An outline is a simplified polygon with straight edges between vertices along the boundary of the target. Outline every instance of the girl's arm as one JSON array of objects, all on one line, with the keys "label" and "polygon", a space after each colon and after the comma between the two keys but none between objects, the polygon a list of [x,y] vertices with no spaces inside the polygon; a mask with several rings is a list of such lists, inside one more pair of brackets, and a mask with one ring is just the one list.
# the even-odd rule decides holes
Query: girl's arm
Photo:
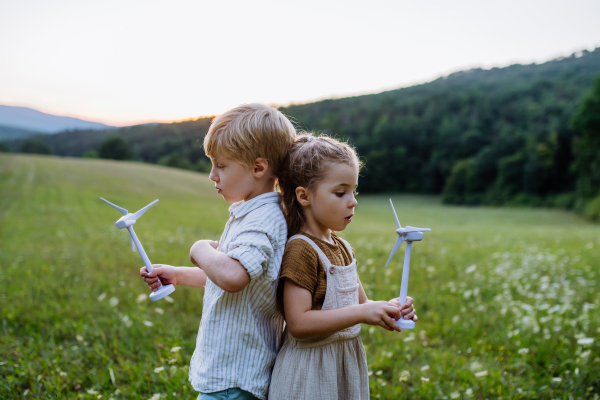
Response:
[{"label": "girl's arm", "polygon": [[400,309],[384,301],[373,301],[333,310],[311,310],[312,304],[312,294],[307,290],[296,284],[288,279],[284,279],[283,299],[286,322],[291,335],[297,339],[304,340],[325,337],[341,330],[360,323],[380,326],[390,331],[401,331],[390,316],[400,319]]}]

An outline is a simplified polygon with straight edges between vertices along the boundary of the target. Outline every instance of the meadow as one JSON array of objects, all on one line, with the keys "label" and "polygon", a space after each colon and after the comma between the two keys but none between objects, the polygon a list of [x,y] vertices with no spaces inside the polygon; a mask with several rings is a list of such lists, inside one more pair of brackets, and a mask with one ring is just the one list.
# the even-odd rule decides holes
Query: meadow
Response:
[{"label": "meadow", "polygon": [[[47,399],[193,399],[197,396],[188,381],[188,364],[193,351],[202,308],[202,290],[180,287],[167,299],[152,304],[148,298],[149,291],[139,275],[142,260],[131,250],[127,233],[113,226],[121,214],[99,200],[101,196],[134,212],[158,197],[161,201],[143,216],[134,227],[152,262],[191,266],[187,255],[193,241],[206,238],[218,239],[228,215],[228,206],[215,191],[207,175],[147,164],[98,160],[0,154],[0,399],[32,398]],[[600,399],[600,299],[597,295],[600,266],[600,227],[567,212],[557,210],[442,206],[438,197],[392,195],[401,224],[433,228],[413,246],[409,295],[415,298],[419,320],[415,330],[393,333],[363,324],[362,337],[367,351],[372,398],[383,399],[546,399]],[[388,197],[359,195],[356,216],[343,235],[353,245],[359,262],[359,275],[370,299],[389,299],[398,296],[404,245],[387,269],[383,269],[397,236]]]}]

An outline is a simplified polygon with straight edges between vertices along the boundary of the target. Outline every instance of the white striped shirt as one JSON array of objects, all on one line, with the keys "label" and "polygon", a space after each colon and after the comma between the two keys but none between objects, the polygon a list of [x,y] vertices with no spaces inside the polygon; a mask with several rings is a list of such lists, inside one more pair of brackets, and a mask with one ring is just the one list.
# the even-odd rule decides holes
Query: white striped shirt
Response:
[{"label": "white striped shirt", "polygon": [[190,363],[189,379],[194,389],[203,393],[209,393],[238,387],[251,393],[261,399],[266,399],[272,368],[281,345],[284,320],[278,309],[276,301],[276,288],[287,237],[287,227],[280,205],[279,193],[271,192],[256,197],[246,202],[235,203],[229,208],[230,216],[220,241],[218,250],[239,261],[247,270],[251,280],[247,287],[236,293],[227,293],[208,278],[206,283],[201,321],[195,350]]}]

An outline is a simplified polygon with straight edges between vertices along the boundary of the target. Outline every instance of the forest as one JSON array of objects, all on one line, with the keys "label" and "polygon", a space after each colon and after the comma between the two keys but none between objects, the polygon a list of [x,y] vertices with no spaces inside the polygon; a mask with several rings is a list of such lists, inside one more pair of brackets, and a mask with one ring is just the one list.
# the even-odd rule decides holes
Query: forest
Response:
[{"label": "forest", "polygon": [[[454,73],[425,84],[375,94],[328,100],[279,108],[283,113],[293,119],[299,130],[308,130],[345,139],[355,146],[365,162],[359,184],[361,192],[403,192],[441,194],[445,203],[458,204],[524,205],[574,208],[593,219],[600,218],[600,76],[600,47],[592,51],[582,51],[541,64],[513,65],[504,68],[474,69]],[[207,117],[177,123],[140,125],[99,131],[72,131],[0,143],[5,150],[75,156],[130,159],[207,172],[211,165],[200,146],[213,117]]]}]

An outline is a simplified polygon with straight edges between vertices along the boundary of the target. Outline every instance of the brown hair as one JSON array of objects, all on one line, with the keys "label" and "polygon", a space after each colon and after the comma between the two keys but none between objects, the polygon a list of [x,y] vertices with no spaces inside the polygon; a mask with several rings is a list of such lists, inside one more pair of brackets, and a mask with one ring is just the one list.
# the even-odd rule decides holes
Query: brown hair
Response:
[{"label": "brown hair", "polygon": [[288,238],[298,233],[305,224],[305,217],[301,206],[296,197],[296,187],[302,187],[312,189],[322,181],[333,164],[345,163],[355,165],[360,169],[363,164],[358,158],[354,148],[344,142],[325,136],[315,136],[307,132],[301,132],[296,138],[282,166],[282,171],[279,183],[282,194],[282,204],[288,227]]},{"label": "brown hair", "polygon": [[213,120],[204,140],[204,145],[206,156],[213,158],[220,156],[231,157],[247,167],[252,168],[257,158],[261,157],[267,160],[273,176],[279,177],[281,164],[295,138],[296,130],[290,121],[277,109],[261,104],[243,104],[220,115]]}]

